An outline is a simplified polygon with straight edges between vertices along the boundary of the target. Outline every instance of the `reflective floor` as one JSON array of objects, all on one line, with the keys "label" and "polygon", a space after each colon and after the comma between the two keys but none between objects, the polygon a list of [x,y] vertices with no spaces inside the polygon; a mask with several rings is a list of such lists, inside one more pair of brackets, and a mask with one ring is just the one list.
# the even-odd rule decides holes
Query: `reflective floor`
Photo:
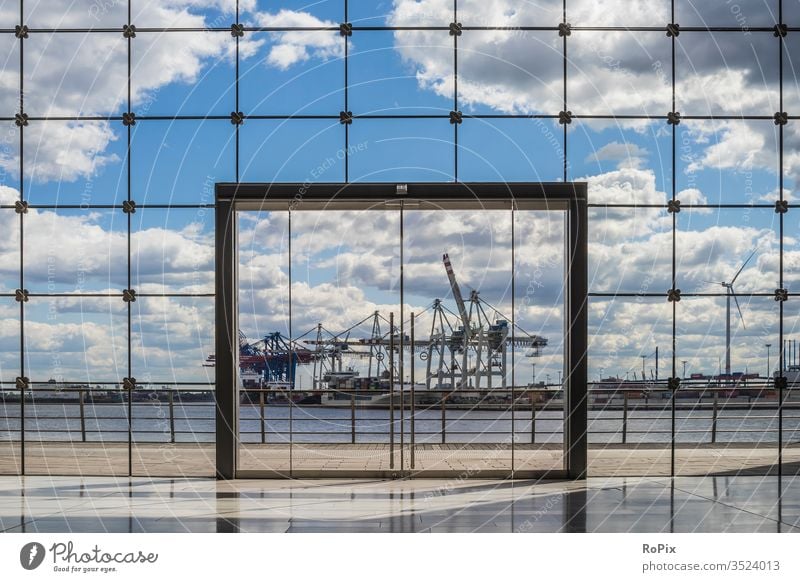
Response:
[{"label": "reflective floor", "polygon": [[727,476],[717,477],[643,478],[594,478],[584,481],[401,480],[397,481],[320,480],[316,481],[252,480],[220,482],[210,479],[177,479],[78,477],[0,477],[0,531],[9,532],[787,532],[800,531],[800,482],[789,476],[779,483],[776,477]]}]

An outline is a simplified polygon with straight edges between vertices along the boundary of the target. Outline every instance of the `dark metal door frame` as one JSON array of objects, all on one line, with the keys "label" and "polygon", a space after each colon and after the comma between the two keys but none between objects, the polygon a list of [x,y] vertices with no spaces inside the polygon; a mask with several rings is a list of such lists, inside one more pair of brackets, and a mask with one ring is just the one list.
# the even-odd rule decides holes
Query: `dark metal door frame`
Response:
[{"label": "dark metal door frame", "polygon": [[565,288],[565,316],[564,443],[563,470],[523,476],[582,479],[587,475],[587,393],[588,293],[587,183],[428,183],[394,184],[388,183],[296,184],[221,183],[216,185],[215,239],[216,245],[215,297],[216,389],[216,474],[218,479],[232,479],[244,476],[238,469],[238,379],[237,362],[239,345],[238,338],[237,211],[249,210],[286,209],[390,209],[409,204],[431,204],[469,209],[512,208],[526,210],[563,210],[567,214]]}]

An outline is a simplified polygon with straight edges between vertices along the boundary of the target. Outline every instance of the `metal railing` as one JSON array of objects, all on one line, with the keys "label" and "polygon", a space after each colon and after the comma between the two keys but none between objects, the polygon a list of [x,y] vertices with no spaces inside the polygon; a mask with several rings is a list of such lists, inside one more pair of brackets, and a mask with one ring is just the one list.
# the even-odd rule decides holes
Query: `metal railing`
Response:
[{"label": "metal railing", "polygon": [[[329,390],[243,389],[240,407],[240,439],[247,444],[263,444],[292,442],[353,444],[383,442],[397,434],[407,435],[411,443],[428,443],[498,442],[513,435],[515,443],[560,443],[563,425],[563,398],[558,386],[538,386],[506,390],[420,390],[403,392],[382,390]],[[24,393],[25,419],[9,410],[22,405],[20,390],[0,390],[0,440],[19,441],[24,430],[26,440],[49,442],[127,442],[129,431],[136,442],[213,442],[215,414],[213,390],[173,388],[153,390],[99,390],[87,387],[68,387],[55,396],[49,391],[32,390]],[[662,442],[670,435],[673,410],[676,418],[676,434],[688,441],[715,444],[734,434],[741,443],[764,441],[767,436],[777,441],[778,395],[770,383],[753,383],[730,385],[688,384],[674,392],[660,383],[648,383],[637,387],[592,385],[589,394],[589,435],[620,444]],[[800,390],[788,389],[783,393],[783,434],[800,435]],[[401,420],[392,413],[397,410],[408,411]],[[139,440],[137,436],[147,437],[162,435],[154,440]],[[60,406],[62,414],[51,413]]]}]

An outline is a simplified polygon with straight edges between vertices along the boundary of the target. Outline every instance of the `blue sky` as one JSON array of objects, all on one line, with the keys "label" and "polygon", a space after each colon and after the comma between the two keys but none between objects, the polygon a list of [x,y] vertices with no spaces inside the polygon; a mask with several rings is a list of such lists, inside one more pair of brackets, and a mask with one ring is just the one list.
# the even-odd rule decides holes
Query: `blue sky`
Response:
[{"label": "blue sky", "polygon": [[[240,179],[263,182],[343,181],[345,132],[337,116],[345,108],[343,40],[336,32],[247,33],[240,44],[240,110],[249,115],[331,115],[337,119],[246,120],[240,129]],[[446,31],[358,32],[349,39],[349,109],[355,114],[448,114],[453,107],[452,40]],[[777,128],[769,120],[684,120],[677,128],[676,192],[683,203],[773,204],[778,195]],[[36,204],[119,204],[127,195],[126,131],[118,121],[32,121],[25,134],[25,198]],[[228,115],[235,109],[233,39],[225,32],[139,33],[133,41],[133,110],[139,115]],[[459,40],[459,107],[465,114],[556,113],[563,107],[561,45],[556,33],[465,32]],[[26,286],[31,290],[118,292],[127,284],[127,222],[118,210],[34,210],[26,218]],[[666,114],[670,106],[669,41],[664,34],[575,32],[570,36],[569,107],[575,114]],[[672,128],[663,120],[575,120],[568,128],[568,180],[589,180],[591,202],[664,204],[672,192]],[[139,121],[132,130],[131,195],[140,204],[198,204],[210,202],[210,183],[235,180],[235,129],[228,119]],[[678,107],[683,114],[772,115],[777,107],[777,40],[769,33],[686,33],[681,34],[678,53]],[[26,43],[26,110],[31,115],[112,115],[125,110],[125,47],[119,33],[55,35],[33,33]],[[679,284],[685,291],[700,289],[704,280],[724,280],[755,247],[759,251],[738,280],[739,293],[769,292],[777,286],[777,218],[771,210],[699,210],[681,212],[678,220]],[[132,219],[132,285],[145,292],[208,293],[213,287],[213,211],[141,209]],[[670,286],[671,217],[659,209],[593,209],[591,227],[592,291],[663,292]],[[564,132],[554,119],[465,119],[458,129],[459,179],[467,181],[551,181],[563,179]],[[449,181],[454,179],[454,127],[447,118],[426,120],[356,119],[350,129],[349,173],[351,181]],[[137,368],[146,368],[155,380],[205,375],[197,357],[210,348],[210,299],[143,301],[134,326]],[[46,300],[30,309],[34,333],[28,346],[42,376],[54,373],[49,350],[91,354],[62,360],[85,362],[66,375],[116,376],[117,359],[103,353],[103,344],[117,345],[120,305],[89,301],[56,305],[56,317],[48,320]],[[639,370],[640,357],[669,334],[671,312],[645,303],[592,301],[592,374]],[[391,303],[377,281],[345,281],[355,269],[346,252],[322,245],[310,263],[324,265],[307,276],[309,319],[338,320],[340,308],[326,308],[329,291],[356,321],[373,306]],[[698,370],[713,372],[724,333],[723,299],[700,298],[679,317],[687,330],[678,358],[693,360]],[[448,24],[452,3],[441,0],[364,2],[350,2],[350,21],[364,25]],[[138,2],[133,21],[139,26],[230,26],[226,0]],[[342,2],[243,2],[243,22],[268,26],[339,26]],[[486,21],[486,12],[505,25],[558,22],[560,2],[462,1],[460,18],[465,24]],[[29,26],[78,26],[88,13],[98,26],[118,27],[126,18],[118,5],[98,11],[88,2],[26,2]],[[569,18],[572,23],[647,24],[665,19],[668,2],[634,10],[629,3],[610,3],[601,14],[591,1],[575,0]],[[281,242],[255,223],[259,252],[244,257],[264,292],[282,281]],[[0,251],[0,288],[10,292],[18,286],[18,217],[4,210]],[[19,191],[17,129],[8,122],[0,127],[2,204],[15,200]],[[14,303],[0,308],[1,379],[17,376],[18,322]],[[3,35],[0,95],[5,110],[14,112],[18,98],[18,40]],[[479,280],[487,271],[479,225],[462,222],[465,279]],[[759,365],[764,332],[749,327],[735,330],[734,369]],[[731,9],[678,2],[679,21],[739,26]],[[793,198],[800,169],[800,135],[792,122],[786,127],[785,196]],[[545,323],[559,321],[557,266],[551,263],[550,289],[530,315]],[[786,278],[791,290],[800,262],[796,239],[797,220],[786,220]],[[785,65],[785,110],[800,103],[791,37]],[[773,305],[763,299],[743,300],[746,321],[770,321]],[[375,265],[391,258],[392,241],[382,238],[360,271],[377,274]],[[280,304],[251,297],[249,305],[269,321],[281,318]],[[532,262],[553,255],[558,241],[538,232]],[[746,8],[750,26],[772,22],[767,1]],[[0,6],[0,19],[13,28],[17,18],[12,1]],[[788,2],[785,17],[800,23],[800,3]],[[439,248],[419,264],[436,274]],[[794,328],[795,313],[788,309],[787,331]],[[421,294],[411,296],[417,306],[425,304]]]}]

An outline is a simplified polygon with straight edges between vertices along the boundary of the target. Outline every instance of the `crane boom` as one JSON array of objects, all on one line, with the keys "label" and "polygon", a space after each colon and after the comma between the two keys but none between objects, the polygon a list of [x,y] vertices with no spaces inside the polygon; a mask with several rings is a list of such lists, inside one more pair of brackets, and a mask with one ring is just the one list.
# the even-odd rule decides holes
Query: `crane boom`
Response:
[{"label": "crane boom", "polygon": [[456,302],[461,320],[464,327],[465,334],[468,334],[470,329],[469,318],[465,304],[459,288],[453,268],[447,253],[443,254],[443,261],[451,287],[454,298]]}]

